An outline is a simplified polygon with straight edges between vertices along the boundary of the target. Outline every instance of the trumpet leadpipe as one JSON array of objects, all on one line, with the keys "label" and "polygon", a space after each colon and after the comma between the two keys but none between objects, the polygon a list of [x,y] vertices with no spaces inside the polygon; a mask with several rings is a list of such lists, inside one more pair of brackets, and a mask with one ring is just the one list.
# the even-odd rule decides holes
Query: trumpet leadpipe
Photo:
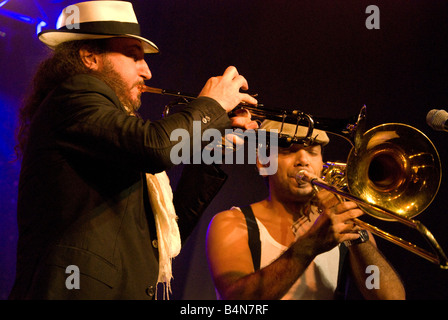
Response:
[{"label": "trumpet leadpipe", "polygon": [[164,95],[167,95],[181,98],[185,98],[190,100],[198,98],[195,95],[181,92],[180,91],[176,91],[163,89],[151,87],[144,85],[140,85],[139,87],[141,92],[146,92]]}]

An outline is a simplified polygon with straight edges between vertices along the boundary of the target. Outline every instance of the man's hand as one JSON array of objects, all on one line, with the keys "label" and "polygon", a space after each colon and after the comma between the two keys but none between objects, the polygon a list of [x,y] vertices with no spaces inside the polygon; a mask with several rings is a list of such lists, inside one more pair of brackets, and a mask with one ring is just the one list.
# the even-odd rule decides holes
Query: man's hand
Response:
[{"label": "man's hand", "polygon": [[246,79],[241,75],[240,75],[235,67],[231,66],[227,68],[222,76],[213,77],[208,80],[198,96],[206,96],[214,99],[228,112],[232,111],[239,103],[257,104],[257,100],[253,97],[246,93],[241,93],[239,89],[248,90],[248,84]]},{"label": "man's hand", "polygon": [[[359,238],[358,232],[361,228],[354,223],[354,219],[359,217],[364,214],[355,202],[347,201],[342,201],[332,193],[326,190],[321,190],[314,195],[320,215],[307,233],[309,239],[314,239],[315,255],[329,250],[340,243],[349,240],[355,240]],[[298,173],[304,182],[310,182],[314,179],[322,180],[305,170]]]}]

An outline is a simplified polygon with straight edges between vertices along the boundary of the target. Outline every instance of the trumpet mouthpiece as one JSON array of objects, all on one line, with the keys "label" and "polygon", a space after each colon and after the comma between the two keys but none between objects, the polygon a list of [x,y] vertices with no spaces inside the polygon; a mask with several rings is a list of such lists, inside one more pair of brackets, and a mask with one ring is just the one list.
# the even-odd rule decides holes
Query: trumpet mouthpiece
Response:
[{"label": "trumpet mouthpiece", "polygon": [[162,89],[154,88],[147,86],[143,84],[142,83],[139,87],[140,91],[143,92],[147,92],[159,94],[163,94]]}]

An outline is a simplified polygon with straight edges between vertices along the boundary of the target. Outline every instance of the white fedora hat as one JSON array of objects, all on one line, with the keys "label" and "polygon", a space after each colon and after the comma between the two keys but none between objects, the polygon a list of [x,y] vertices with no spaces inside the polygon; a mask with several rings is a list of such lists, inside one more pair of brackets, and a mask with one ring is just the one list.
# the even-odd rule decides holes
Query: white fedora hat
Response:
[{"label": "white fedora hat", "polygon": [[124,1],[87,1],[71,5],[63,9],[58,19],[56,30],[46,30],[39,33],[38,38],[49,47],[53,49],[61,43],[75,40],[98,39],[121,37],[135,38],[142,41],[143,49],[145,53],[158,53],[159,49],[154,43],[140,36],[140,25],[139,25],[131,3]]}]

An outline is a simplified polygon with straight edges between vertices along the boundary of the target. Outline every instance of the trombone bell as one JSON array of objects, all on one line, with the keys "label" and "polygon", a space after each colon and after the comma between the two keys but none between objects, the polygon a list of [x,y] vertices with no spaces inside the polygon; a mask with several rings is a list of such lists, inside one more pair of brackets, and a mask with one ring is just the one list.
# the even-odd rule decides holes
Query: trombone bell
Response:
[{"label": "trombone bell", "polygon": [[[327,163],[323,178],[326,182],[320,182],[315,179],[310,182],[314,185],[327,190],[341,197],[358,203],[361,209],[370,215],[383,220],[396,221],[416,230],[426,239],[433,252],[427,251],[411,243],[358,219],[354,219],[356,224],[387,240],[432,262],[439,265],[442,269],[448,269],[448,259],[432,234],[421,222],[411,219],[428,207],[437,194],[441,181],[441,166],[438,152],[430,140],[418,130],[410,126],[403,124],[391,123],[375,127],[364,133],[357,146],[351,150],[346,164],[336,163]],[[348,187],[349,194],[335,187]]]},{"label": "trombone bell", "polygon": [[[358,148],[351,151],[348,158],[346,172],[348,189],[350,193],[363,199],[368,203],[385,208],[407,218],[413,218],[427,208],[436,196],[441,183],[441,166],[438,152],[430,140],[418,130],[405,124],[390,123],[375,127],[366,132]],[[395,220],[377,211],[364,208],[366,212],[380,219],[387,220]]]}]

